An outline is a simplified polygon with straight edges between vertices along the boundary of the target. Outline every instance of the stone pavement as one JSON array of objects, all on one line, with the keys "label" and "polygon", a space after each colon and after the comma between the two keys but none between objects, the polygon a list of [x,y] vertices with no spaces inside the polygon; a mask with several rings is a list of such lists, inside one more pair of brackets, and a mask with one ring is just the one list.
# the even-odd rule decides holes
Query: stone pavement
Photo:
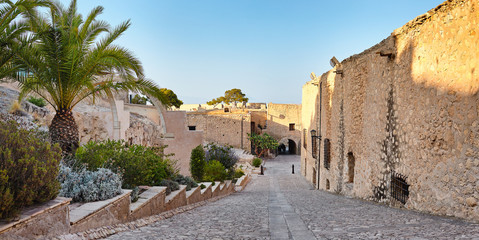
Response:
[{"label": "stone pavement", "polygon": [[297,172],[299,171],[299,156],[282,155],[272,160],[267,160],[265,176],[256,176],[242,192],[236,193],[212,203],[138,229],[113,235],[108,239],[244,239],[402,239],[479,239],[479,225],[470,223],[457,219],[440,217],[399,209],[391,208],[381,205],[356,199],[352,199],[322,191],[315,190],[300,174],[291,174],[291,165],[294,164]]}]

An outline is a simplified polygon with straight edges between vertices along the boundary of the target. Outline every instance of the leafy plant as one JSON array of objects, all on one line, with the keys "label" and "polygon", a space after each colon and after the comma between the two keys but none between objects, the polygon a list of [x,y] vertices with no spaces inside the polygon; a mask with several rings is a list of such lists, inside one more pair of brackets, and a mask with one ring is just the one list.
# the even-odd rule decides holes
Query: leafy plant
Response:
[{"label": "leafy plant", "polygon": [[207,188],[206,187],[204,184],[200,184],[200,188],[203,189]]},{"label": "leafy plant", "polygon": [[208,105],[212,105],[216,106],[218,104],[223,102],[223,103],[227,104],[234,103],[235,107],[239,101],[240,102],[247,103],[249,99],[245,97],[245,93],[242,93],[241,89],[234,88],[234,89],[229,90],[225,91],[225,92],[224,96],[219,97],[207,102]]},{"label": "leafy plant", "polygon": [[219,161],[213,160],[208,162],[205,168],[205,174],[203,178],[204,181],[223,181],[227,178],[227,173],[224,167]]},{"label": "leafy plant", "polygon": [[133,188],[140,185],[148,185],[150,186],[157,185],[165,178],[173,178],[177,173],[176,163],[168,158],[172,155],[166,155],[163,153],[164,147],[147,147],[139,145],[127,145],[125,141],[104,140],[106,141],[90,142],[78,149],[75,155],[78,160],[86,164],[89,170],[95,170],[101,167],[107,168],[116,173],[120,174],[123,180],[123,188]]},{"label": "leafy plant", "polygon": [[180,188],[179,184],[177,182],[170,180],[165,179],[161,181],[159,185],[161,186],[165,186],[167,187],[166,191],[166,195],[168,195],[173,191],[179,190]]},{"label": "leafy plant", "polygon": [[255,152],[256,156],[261,157],[269,150],[272,149],[276,149],[278,146],[278,142],[271,136],[266,133],[260,135],[253,133],[249,134],[248,132],[248,138],[255,147]]},{"label": "leafy plant", "polygon": [[58,170],[58,165],[61,159],[61,150],[57,144],[52,146],[49,142],[42,141],[37,136],[36,130],[29,130],[21,129],[17,123],[13,121],[6,122],[0,121],[0,218],[9,218],[15,216],[22,208],[33,204],[47,201],[57,196],[60,184],[57,180]]},{"label": "leafy plant", "polygon": [[197,147],[192,150],[190,160],[190,171],[192,175],[193,178],[197,181],[202,181],[203,179],[206,164],[205,157],[205,152],[202,145],[198,145]]},{"label": "leafy plant", "polygon": [[44,99],[40,97],[39,98],[33,97],[35,96],[31,96],[26,100],[29,102],[39,107],[45,107],[46,105],[46,103]]},{"label": "leafy plant", "polygon": [[236,169],[234,174],[234,178],[239,178],[243,176],[244,175],[245,175],[244,171],[241,169]]},{"label": "leafy plant", "polygon": [[262,159],[260,158],[254,158],[252,162],[252,165],[255,167],[259,167],[261,165],[262,161]]},{"label": "leafy plant", "polygon": [[141,96],[138,94],[136,95],[131,99],[130,103],[135,104],[145,105],[148,103],[146,102],[151,102],[149,98],[142,96]]},{"label": "leafy plant", "polygon": [[60,171],[58,178],[61,184],[60,196],[72,198],[73,202],[88,202],[104,200],[112,198],[122,193],[121,185],[122,185],[121,179],[118,174],[113,173],[110,169],[100,168],[96,171],[90,171],[83,169],[76,171],[61,163],[60,167]]},{"label": "leafy plant", "polygon": [[191,188],[199,186],[198,185],[191,177],[180,175],[182,174],[178,174],[174,179],[174,181],[182,185],[186,185],[186,189],[187,191],[191,190]]},{"label": "leafy plant", "polygon": [[218,145],[214,143],[210,143],[206,146],[205,157],[206,161],[208,162],[212,160],[216,160],[220,162],[224,167],[226,169],[227,169],[231,170],[237,162],[238,158],[233,151],[231,146],[224,146]]}]

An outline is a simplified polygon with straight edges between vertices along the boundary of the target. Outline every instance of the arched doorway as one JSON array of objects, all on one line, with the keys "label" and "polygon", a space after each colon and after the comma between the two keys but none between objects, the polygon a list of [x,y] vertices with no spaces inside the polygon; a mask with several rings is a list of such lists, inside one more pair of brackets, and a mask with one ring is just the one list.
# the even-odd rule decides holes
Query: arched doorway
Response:
[{"label": "arched doorway", "polygon": [[279,145],[277,149],[278,154],[297,154],[297,146],[295,141],[287,138],[284,138],[279,141]]},{"label": "arched doorway", "polygon": [[288,146],[289,154],[296,154],[296,144],[293,140],[289,139],[288,140]]}]

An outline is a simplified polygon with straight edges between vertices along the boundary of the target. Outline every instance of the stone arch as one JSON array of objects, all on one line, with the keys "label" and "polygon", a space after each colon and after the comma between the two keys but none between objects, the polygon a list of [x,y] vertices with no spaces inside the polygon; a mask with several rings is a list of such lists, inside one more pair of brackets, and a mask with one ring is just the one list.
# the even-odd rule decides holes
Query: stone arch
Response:
[{"label": "stone arch", "polygon": [[284,137],[279,141],[277,142],[279,143],[278,150],[278,154],[298,154],[299,156],[299,140],[289,137]]}]

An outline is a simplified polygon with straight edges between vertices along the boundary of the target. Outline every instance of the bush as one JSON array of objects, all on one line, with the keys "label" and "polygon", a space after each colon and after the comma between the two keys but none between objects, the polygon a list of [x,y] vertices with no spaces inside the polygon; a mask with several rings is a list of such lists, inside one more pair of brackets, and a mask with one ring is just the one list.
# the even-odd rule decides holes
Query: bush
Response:
[{"label": "bush", "polygon": [[37,98],[33,96],[31,96],[26,100],[29,102],[39,107],[45,107],[46,105],[46,101],[42,98],[41,97]]},{"label": "bush", "polygon": [[262,162],[261,158],[254,158],[252,162],[252,165],[255,167],[259,167],[262,163]]},{"label": "bush", "polygon": [[224,166],[218,161],[214,160],[208,162],[205,168],[205,174],[203,178],[204,181],[212,181],[210,182],[217,181],[223,181],[227,178],[227,173]]},{"label": "bush", "polygon": [[193,178],[197,181],[202,181],[205,169],[206,162],[205,159],[205,153],[203,148],[202,145],[198,145],[197,147],[192,150],[190,160],[190,170]]},{"label": "bush", "polygon": [[200,187],[201,189],[205,189],[207,187],[203,184],[201,184]]},{"label": "bush", "polygon": [[123,188],[131,188],[141,185],[148,185],[152,186],[157,185],[164,179],[174,177],[178,172],[174,162],[167,157],[171,156],[163,153],[164,147],[147,147],[139,145],[128,145],[122,140],[118,141],[106,140],[107,141],[90,142],[78,149],[75,155],[78,160],[86,164],[89,170],[95,170],[101,167],[107,168],[120,175],[123,180]]},{"label": "bush", "polygon": [[239,178],[243,176],[244,175],[245,175],[244,171],[241,169],[236,169],[234,174],[234,178]]},{"label": "bush", "polygon": [[206,146],[205,157],[206,161],[208,162],[212,160],[214,160],[218,161],[223,165],[225,169],[230,169],[231,171],[238,160],[238,158],[233,151],[231,146],[225,146],[217,145],[213,143],[211,143]]},{"label": "bush", "polygon": [[180,188],[179,184],[177,182],[170,180],[165,179],[161,181],[159,185],[161,186],[165,186],[167,187],[166,191],[166,195],[168,195],[173,191],[179,190]]},{"label": "bush", "polygon": [[58,144],[52,145],[39,139],[36,130],[30,130],[20,129],[17,123],[12,121],[8,122],[0,122],[0,219],[14,217],[24,207],[37,203],[45,202],[54,198],[57,196],[60,184],[57,180],[58,170],[58,166],[61,159],[61,150]]},{"label": "bush", "polygon": [[77,171],[72,170],[71,168],[65,165],[61,164],[58,179],[61,184],[61,188],[59,196],[71,198],[73,202],[88,202],[106,200],[114,197],[122,193],[121,185],[122,185],[121,179],[118,174],[113,173],[110,169],[100,168],[96,171],[89,171],[85,169]]},{"label": "bush", "polygon": [[186,185],[186,190],[188,191],[192,189],[190,188],[197,187],[198,187],[198,185],[191,177],[180,175],[182,174],[178,174],[175,178],[174,181],[182,185]]}]

